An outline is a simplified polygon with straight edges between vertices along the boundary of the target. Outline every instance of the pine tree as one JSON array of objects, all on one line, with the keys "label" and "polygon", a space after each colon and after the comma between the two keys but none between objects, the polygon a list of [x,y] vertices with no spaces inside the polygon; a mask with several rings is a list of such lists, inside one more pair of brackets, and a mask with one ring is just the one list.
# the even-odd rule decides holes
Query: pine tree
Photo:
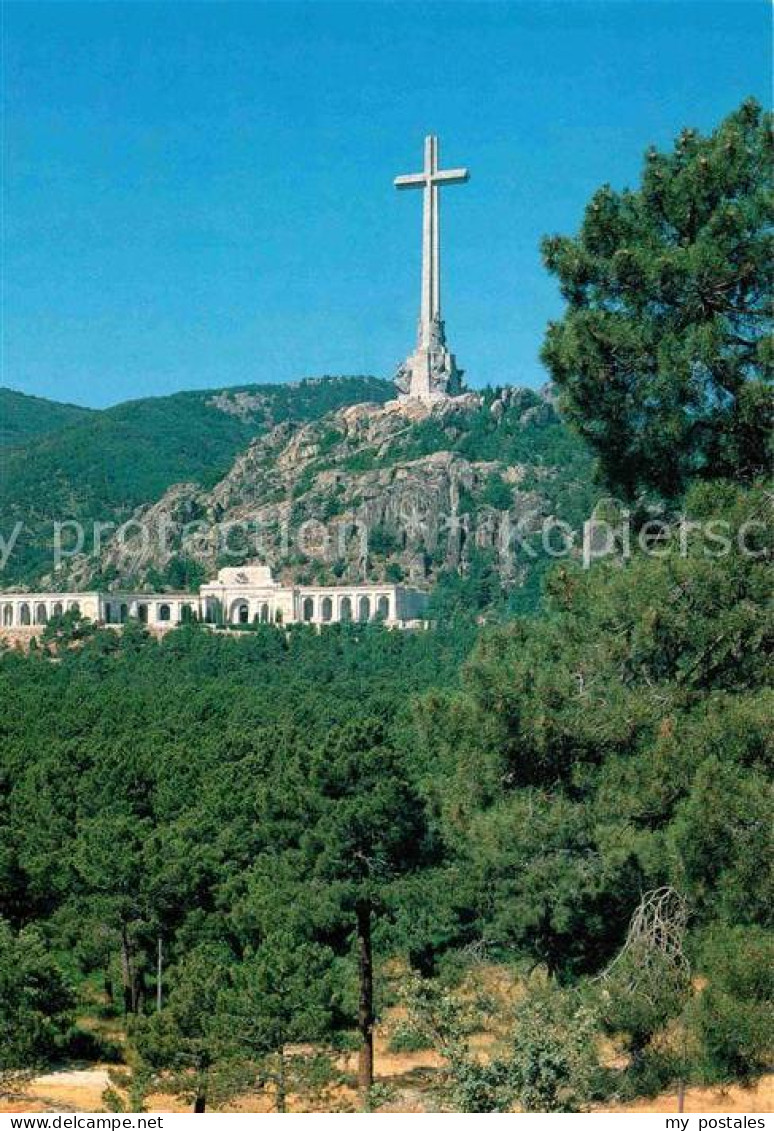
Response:
[{"label": "pine tree", "polygon": [[553,236],[543,240],[544,262],[560,283],[567,310],[562,320],[549,325],[542,356],[561,391],[561,402],[570,420],[595,450],[605,481],[628,496],[649,487],[669,496],[677,495],[692,476],[752,479],[770,467],[771,395],[766,383],[773,362],[771,320],[774,203],[771,175],[771,117],[749,99],[706,138],[690,128],[683,131],[671,153],[647,152],[640,189],[617,192],[606,184],[591,198],[578,237]]}]

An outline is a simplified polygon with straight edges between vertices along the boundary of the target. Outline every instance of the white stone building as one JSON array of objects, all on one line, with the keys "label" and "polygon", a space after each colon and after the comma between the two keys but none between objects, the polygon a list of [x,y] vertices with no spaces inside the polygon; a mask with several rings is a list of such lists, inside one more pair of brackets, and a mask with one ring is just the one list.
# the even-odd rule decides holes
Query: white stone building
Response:
[{"label": "white stone building", "polygon": [[288,624],[305,622],[317,625],[353,621],[382,621],[389,626],[400,626],[423,620],[427,604],[427,594],[417,589],[389,583],[333,586],[303,585],[284,586],[273,578],[271,570],[263,565],[220,569],[216,580],[201,586],[198,596],[190,593],[86,592],[54,593],[0,592],[0,631],[32,629],[43,626],[53,617],[74,610],[99,624],[120,624],[133,617],[156,628],[166,628],[195,619],[216,626],[235,626],[256,623]]}]

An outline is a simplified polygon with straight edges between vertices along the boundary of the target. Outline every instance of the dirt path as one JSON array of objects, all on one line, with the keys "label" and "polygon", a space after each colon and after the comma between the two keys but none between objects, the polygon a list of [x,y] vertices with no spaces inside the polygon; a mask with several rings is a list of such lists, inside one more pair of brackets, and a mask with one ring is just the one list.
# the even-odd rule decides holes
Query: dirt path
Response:
[{"label": "dirt path", "polygon": [[[774,1112],[774,1074],[762,1077],[751,1089],[735,1085],[725,1089],[717,1087],[691,1087],[686,1089],[684,1113],[733,1113],[754,1114]],[[650,1100],[644,1099],[620,1108],[602,1108],[603,1111],[621,1111],[637,1113],[660,1113],[677,1112],[677,1093],[664,1093]]]},{"label": "dirt path", "polygon": [[102,1094],[109,1083],[108,1070],[101,1065],[85,1069],[73,1069],[47,1073],[34,1079],[27,1093],[27,1099],[0,1106],[0,1111],[26,1112],[31,1111],[56,1111],[63,1112],[96,1111],[103,1109]]},{"label": "dirt path", "polygon": [[[98,1065],[87,1069],[76,1069],[50,1073],[38,1077],[33,1081],[26,1100],[0,1106],[0,1112],[94,1112],[104,1109],[102,1094],[109,1083],[107,1066]],[[774,1109],[774,1074],[764,1077],[751,1089],[733,1085],[727,1089],[690,1087],[686,1091],[684,1113],[772,1113]],[[422,1054],[402,1057],[392,1053],[381,1079],[387,1078],[400,1094],[389,1106],[390,1111],[423,1111],[422,1092],[412,1075],[422,1058]],[[626,1106],[606,1106],[598,1110],[606,1112],[668,1113],[677,1111],[677,1094],[671,1091],[649,1100],[641,1100]],[[168,1097],[151,1097],[148,1107],[150,1111],[166,1113],[187,1110]],[[266,1105],[247,1099],[235,1104],[231,1110],[248,1111],[266,1111]]]}]

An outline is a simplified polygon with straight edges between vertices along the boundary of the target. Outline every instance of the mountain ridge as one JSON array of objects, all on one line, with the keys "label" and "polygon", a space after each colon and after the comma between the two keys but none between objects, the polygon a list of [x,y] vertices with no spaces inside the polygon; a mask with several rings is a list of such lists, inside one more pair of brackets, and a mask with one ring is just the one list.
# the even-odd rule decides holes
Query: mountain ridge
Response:
[{"label": "mountain ridge", "polygon": [[66,402],[61,402],[24,393],[4,386],[0,386],[0,449],[21,444],[31,438],[49,434],[80,420],[84,420],[96,410]]},{"label": "mountain ridge", "polygon": [[216,483],[208,485],[180,481],[135,511],[126,537],[108,544],[97,562],[87,554],[72,558],[59,582],[73,587],[152,588],[193,587],[220,567],[266,560],[284,583],[331,584],[375,580],[406,583],[429,589],[486,574],[481,605],[527,588],[532,603],[545,560],[535,564],[506,545],[510,532],[534,541],[545,517],[580,524],[595,500],[588,454],[563,424],[550,397],[522,388],[487,390],[433,406],[364,402],[345,406],[309,421],[285,420],[254,438]]},{"label": "mountain ridge", "polygon": [[[20,521],[25,532],[3,570],[3,585],[31,581],[44,575],[50,567],[51,528],[54,522],[126,521],[137,507],[160,497],[172,484],[189,479],[214,483],[227,472],[235,457],[258,434],[283,419],[311,419],[339,406],[366,399],[383,402],[393,394],[391,384],[368,376],[307,378],[289,385],[250,385],[179,392],[166,397],[141,398],[99,410],[86,410],[88,415],[2,451],[0,458],[0,512],[4,536]],[[244,397],[253,398],[246,407]]]},{"label": "mountain ridge", "polygon": [[[394,401],[392,385],[372,378],[318,378],[281,386],[241,386],[126,402],[56,434],[4,453],[1,493],[4,533],[10,516],[24,520],[23,539],[4,572],[3,587],[21,584],[49,588],[193,589],[222,566],[267,560],[284,582],[331,584],[376,579],[447,592],[458,603],[483,608],[502,601],[533,607],[547,560],[511,553],[510,533],[535,541],[542,520],[554,518],[578,527],[596,500],[589,452],[560,419],[551,388],[538,391],[510,386],[487,388],[432,406]],[[51,569],[51,522],[78,519],[87,531],[83,552],[68,544],[61,568]],[[87,532],[92,520],[114,524],[96,553]]]}]

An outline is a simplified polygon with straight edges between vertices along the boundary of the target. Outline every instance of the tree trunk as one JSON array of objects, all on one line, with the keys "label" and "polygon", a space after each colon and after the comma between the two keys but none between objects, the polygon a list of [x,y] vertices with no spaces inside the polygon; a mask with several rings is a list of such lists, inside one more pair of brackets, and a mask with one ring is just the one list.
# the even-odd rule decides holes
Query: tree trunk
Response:
[{"label": "tree trunk", "polygon": [[286,1113],[286,1075],[285,1052],[284,1046],[280,1045],[278,1052],[278,1063],[276,1099],[276,1111],[279,1113]]},{"label": "tree trunk", "polygon": [[145,972],[141,970],[138,974],[133,974],[133,990],[134,1012],[140,1014],[144,1012],[145,1003],[147,992],[147,986]]},{"label": "tree trunk", "polygon": [[362,1106],[367,1111],[370,1100],[370,1094],[373,1083],[373,964],[371,930],[371,905],[369,900],[359,901],[356,907],[359,974],[359,999],[358,1026],[360,1037],[360,1044],[358,1070],[358,1089]]},{"label": "tree trunk", "polygon": [[157,960],[156,983],[156,1007],[158,1013],[162,1008],[162,986],[163,964],[163,947],[162,936],[158,935]]},{"label": "tree trunk", "polygon": [[122,922],[121,929],[121,961],[123,1004],[124,1014],[126,1015],[134,1012],[134,991],[130,949],[126,924]]},{"label": "tree trunk", "polygon": [[193,1113],[205,1113],[206,1109],[208,1074],[208,1070],[200,1068],[197,1073],[195,1098],[194,1101]]}]

